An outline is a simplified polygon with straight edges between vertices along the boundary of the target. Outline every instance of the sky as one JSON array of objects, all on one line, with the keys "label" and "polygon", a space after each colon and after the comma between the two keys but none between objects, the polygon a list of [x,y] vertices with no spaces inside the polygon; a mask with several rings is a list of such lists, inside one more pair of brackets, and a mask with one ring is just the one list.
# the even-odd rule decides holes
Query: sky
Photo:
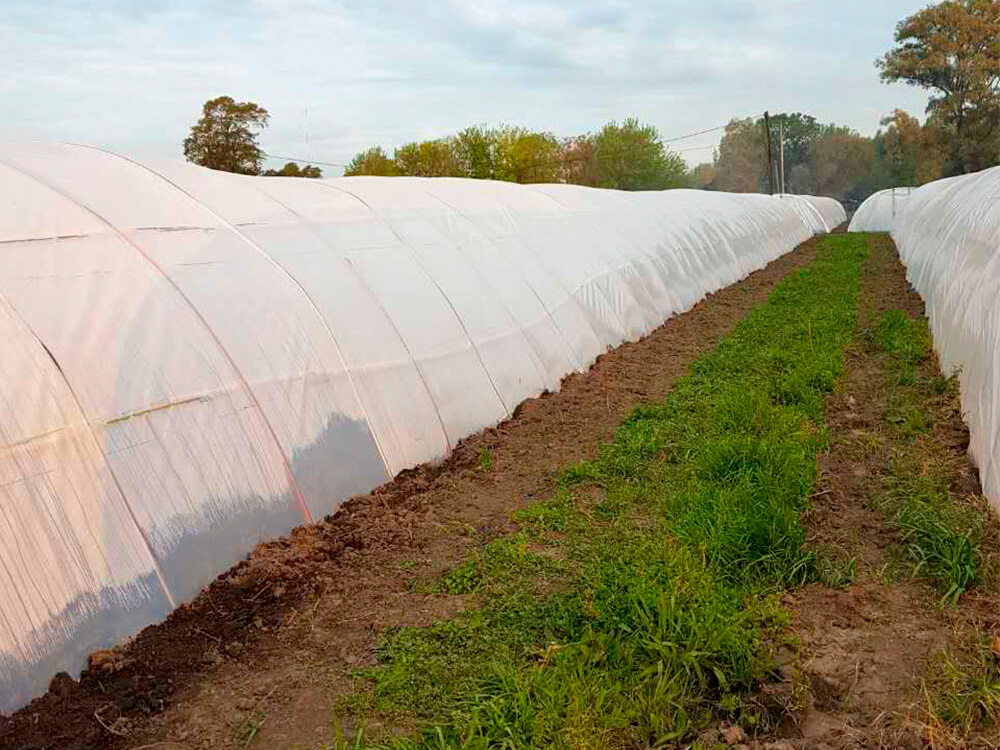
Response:
[{"label": "sky", "polygon": [[[271,123],[259,140],[267,153],[342,164],[371,144],[391,148],[405,142],[445,136],[468,125],[507,123],[569,136],[593,131],[609,120],[634,116],[657,127],[669,139],[765,111],[800,111],[871,135],[895,107],[922,116],[928,95],[917,88],[880,82],[873,61],[891,47],[895,23],[926,5],[928,0],[384,0],[0,0],[0,141],[56,141],[98,145],[141,158],[182,157],[182,142],[205,100],[221,95],[257,102],[270,112]],[[709,159],[720,132],[671,143],[690,164]]]}]

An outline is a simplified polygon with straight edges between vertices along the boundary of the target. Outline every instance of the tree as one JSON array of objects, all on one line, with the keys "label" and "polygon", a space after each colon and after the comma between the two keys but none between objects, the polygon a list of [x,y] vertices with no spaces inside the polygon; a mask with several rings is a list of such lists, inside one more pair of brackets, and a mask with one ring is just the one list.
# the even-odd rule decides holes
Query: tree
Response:
[{"label": "tree", "polygon": [[874,159],[874,151],[871,139],[862,136],[848,128],[839,128],[822,136],[815,141],[812,148],[812,156],[815,178],[815,194],[833,196],[841,199],[846,198],[857,199],[861,193],[860,187],[871,170]]},{"label": "tree", "polygon": [[263,172],[264,176],[300,177],[307,178],[318,178],[322,177],[322,171],[318,166],[308,165],[301,167],[296,162],[288,162],[279,170],[270,169]]},{"label": "tree", "polygon": [[562,151],[560,142],[549,132],[534,132],[523,128],[504,126],[495,131],[494,179],[522,183],[546,183],[559,181],[562,171]]},{"label": "tree", "polygon": [[890,116],[883,119],[880,124],[886,129],[878,132],[873,140],[876,158],[880,161],[872,176],[885,184],[878,187],[918,186],[941,177],[947,157],[947,133],[933,117],[922,126],[918,119],[897,108]]},{"label": "tree", "polygon": [[452,150],[460,172],[466,176],[477,179],[497,179],[495,165],[497,131],[481,125],[466,128],[458,133],[452,140]]},{"label": "tree", "polygon": [[698,189],[706,189],[710,190],[715,189],[715,183],[717,175],[717,171],[714,163],[707,162],[696,165],[688,174],[688,182],[690,187]]},{"label": "tree", "polygon": [[634,190],[685,187],[689,181],[684,160],[665,148],[655,128],[631,119],[619,124],[611,121],[598,133],[561,140],[551,133],[514,126],[489,127],[482,125],[469,127],[448,138],[406,144],[397,148],[391,160],[380,147],[374,147],[355,156],[346,170],[345,175],[367,174],[468,177],[525,183],[560,182]]},{"label": "tree", "polygon": [[817,192],[816,183],[816,178],[812,154],[810,151],[810,156],[808,160],[794,165],[790,167],[786,164],[785,184],[785,189],[787,193],[798,194],[813,194]]},{"label": "tree", "polygon": [[434,140],[410,143],[395,149],[394,159],[398,174],[410,176],[435,177],[444,176],[463,176],[460,165],[456,158],[449,140]]},{"label": "tree", "polygon": [[268,124],[269,116],[266,110],[253,102],[237,102],[227,95],[204,102],[201,119],[191,129],[190,135],[183,142],[184,155],[189,161],[211,169],[246,174],[259,174],[265,154],[258,146],[257,137]]},{"label": "tree", "polygon": [[[763,118],[732,121],[727,127],[715,159],[717,173],[716,188],[736,192],[766,192],[769,188],[766,138]],[[813,116],[801,113],[778,113],[770,116],[771,124],[772,149],[777,166],[777,156],[780,150],[779,131],[783,129],[785,181],[787,191],[793,193],[816,193],[816,179],[814,160],[814,146],[819,139],[836,131],[836,125],[819,123]]]},{"label": "tree", "polygon": [[658,190],[685,186],[687,170],[683,159],[677,154],[667,151],[655,127],[651,125],[644,125],[634,118],[628,118],[620,125],[613,121],[604,126],[594,137],[594,148],[599,178],[599,186],[625,190]]},{"label": "tree", "polygon": [[1000,3],[996,0],[949,0],[924,9],[902,20],[897,26],[895,34],[896,46],[876,62],[883,82],[902,81],[932,91],[927,111],[953,131],[945,173],[956,174],[979,170],[998,163],[997,139],[1000,135]]},{"label": "tree", "polygon": [[880,131],[877,143],[880,157],[884,160],[887,174],[891,177],[894,186],[914,186],[918,184],[917,174],[922,136],[921,126],[918,120],[902,110],[896,109],[892,114],[881,121],[881,125],[887,128],[884,133]]},{"label": "tree", "polygon": [[[778,155],[778,125],[784,128],[786,190],[791,193],[832,195],[840,199],[863,199],[876,190],[901,184],[910,184],[903,175],[908,172],[910,181],[934,179],[936,147],[930,135],[935,131],[929,125],[922,127],[913,119],[901,111],[882,123],[889,128],[870,139],[839,125],[818,122],[814,117],[800,113],[772,115],[772,150]],[[766,192],[768,188],[767,144],[762,118],[731,121],[727,127],[714,158],[715,173],[710,184],[712,189],[736,192]],[[697,179],[696,186],[704,186],[711,173],[702,165],[703,173]],[[915,154],[909,143],[917,138],[919,151]]]},{"label": "tree", "polygon": [[600,183],[600,178],[596,156],[595,136],[589,134],[565,139],[562,145],[562,180],[567,183],[596,187]]},{"label": "tree", "polygon": [[377,176],[394,176],[400,174],[394,161],[390,158],[380,146],[373,146],[368,149],[354,156],[345,170],[344,176],[370,175]]},{"label": "tree", "polygon": [[716,169],[715,186],[718,190],[730,192],[765,192],[767,184],[768,174],[765,137],[759,120],[745,119],[731,121],[726,127],[714,160]]},{"label": "tree", "polygon": [[[822,138],[838,131],[837,126],[818,122],[813,116],[801,113],[779,113],[770,117],[774,152],[776,161],[781,147],[779,134],[783,129],[784,151],[785,183],[786,191],[796,193],[806,193],[817,192],[814,156],[816,143]],[[758,127],[763,127],[762,120],[757,120]]]},{"label": "tree", "polygon": [[[932,113],[925,121],[920,133],[920,144],[917,171],[917,183],[921,185],[945,176],[945,171],[948,163],[951,143],[951,134],[950,129],[937,114]],[[1000,132],[997,132],[997,138],[1000,139]],[[996,146],[1000,151],[1000,142]]]},{"label": "tree", "polygon": [[779,127],[783,127],[786,171],[796,165],[808,162],[813,145],[819,137],[830,132],[833,126],[821,124],[812,116],[801,113],[779,113],[770,116],[772,133],[775,150],[780,146],[778,139]]}]

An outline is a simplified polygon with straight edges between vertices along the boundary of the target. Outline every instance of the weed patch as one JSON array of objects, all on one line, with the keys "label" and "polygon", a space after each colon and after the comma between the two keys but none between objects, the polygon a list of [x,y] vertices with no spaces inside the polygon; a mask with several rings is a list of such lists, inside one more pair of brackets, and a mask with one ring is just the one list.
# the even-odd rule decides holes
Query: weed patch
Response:
[{"label": "weed patch", "polygon": [[949,728],[958,741],[974,730],[1000,724],[1000,670],[997,663],[998,657],[996,640],[978,633],[974,641],[956,655],[943,651],[937,653],[930,663],[924,685],[924,692],[929,725]]},{"label": "weed patch", "polygon": [[900,310],[887,310],[877,320],[870,333],[871,340],[881,351],[894,354],[905,364],[914,365],[929,357],[932,342],[925,320],[913,320]]},{"label": "weed patch", "polygon": [[960,595],[980,579],[980,555],[979,546],[982,536],[982,518],[974,509],[955,505],[950,502],[947,485],[943,480],[921,473],[920,467],[903,463],[895,463],[885,481],[885,494],[880,502],[902,534],[902,547],[906,557],[913,566],[913,575],[929,577],[941,591],[943,603],[954,605]]},{"label": "weed patch", "polygon": [[931,579],[939,589],[943,603],[954,605],[960,595],[980,579],[981,558],[982,518],[975,508],[957,505],[950,501],[948,483],[943,473],[936,473],[929,462],[920,460],[918,450],[907,448],[908,442],[932,429],[931,416],[921,403],[930,394],[942,394],[954,387],[954,381],[938,376],[928,377],[921,374],[919,367],[931,355],[931,341],[925,319],[913,320],[897,309],[883,312],[867,333],[867,338],[876,350],[890,355],[886,365],[886,406],[884,417],[902,442],[886,473],[883,492],[877,503],[900,531],[903,554],[913,567],[913,574]]},{"label": "weed patch", "polygon": [[420,734],[387,743],[392,748],[600,748],[656,746],[679,740],[722,716],[750,729],[766,729],[775,718],[756,690],[775,675],[773,653],[788,618],[778,601],[785,588],[823,577],[842,581],[854,572],[826,570],[806,543],[799,513],[806,508],[816,473],[816,454],[826,445],[822,404],[841,371],[842,350],[855,334],[858,275],[866,244],[864,236],[836,235],[824,238],[815,264],[782,282],[713,352],[698,360],[665,401],[636,409],[594,460],[566,469],[555,496],[516,515],[522,531],[487,546],[440,578],[438,590],[470,595],[470,605],[463,615],[427,628],[407,628],[384,633],[378,645],[379,666],[368,674],[373,707],[384,715],[424,721]]}]

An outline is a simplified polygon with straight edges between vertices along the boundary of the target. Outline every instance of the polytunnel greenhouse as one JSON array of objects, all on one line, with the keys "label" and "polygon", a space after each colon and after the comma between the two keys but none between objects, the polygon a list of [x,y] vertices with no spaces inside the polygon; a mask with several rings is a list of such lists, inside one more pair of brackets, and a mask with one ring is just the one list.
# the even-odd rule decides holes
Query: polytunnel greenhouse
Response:
[{"label": "polytunnel greenhouse", "polygon": [[316,180],[243,177],[179,163],[144,163],[86,146],[0,146],[0,326],[5,355],[0,360],[0,711],[16,708],[44,690],[55,672],[79,673],[88,652],[121,640],[163,617],[264,540],[331,513],[345,499],[383,483],[405,468],[445,457],[458,440],[507,417],[522,400],[559,387],[563,375],[584,369],[608,348],[642,336],[716,289],[736,281],[842,219],[842,207],[808,201],[684,190],[632,194],[564,185],[528,186],[462,179],[368,178]]},{"label": "polytunnel greenhouse", "polygon": [[791,204],[792,208],[799,213],[801,220],[817,234],[829,232],[843,224],[847,218],[846,211],[840,202],[832,198],[821,196],[806,196],[790,194],[781,194],[777,196],[782,200]]},{"label": "polytunnel greenhouse", "polygon": [[994,509],[1000,512],[1000,166],[973,174],[938,180],[913,191],[893,225],[892,233],[911,284],[924,300],[934,342],[944,372],[959,375],[963,412],[970,431],[969,453],[979,469],[982,486]]},{"label": "polytunnel greenhouse", "polygon": [[858,208],[852,218],[849,228],[850,232],[887,232],[891,230],[896,217],[901,211],[913,189],[908,187],[899,187],[879,191],[868,197]]}]

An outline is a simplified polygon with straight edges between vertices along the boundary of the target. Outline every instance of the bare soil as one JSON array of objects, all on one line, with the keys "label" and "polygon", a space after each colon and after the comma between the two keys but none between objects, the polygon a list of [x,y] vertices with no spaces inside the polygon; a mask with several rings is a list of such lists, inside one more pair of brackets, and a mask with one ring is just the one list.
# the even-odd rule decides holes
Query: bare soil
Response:
[{"label": "bare soil", "polygon": [[594,455],[637,403],[664,399],[675,379],[722,338],[786,276],[814,260],[816,241],[809,241],[748,278],[709,297],[638,342],[626,344],[600,357],[588,372],[565,377],[559,391],[523,402],[510,420],[461,442],[447,461],[410,470],[367,496],[350,499],[334,516],[263,545],[163,623],[148,628],[121,649],[97,655],[80,680],[57,676],[49,692],[12,716],[0,718],[0,747],[21,750],[155,748],[310,748],[336,740],[333,712],[337,698],[352,691],[354,671],[372,664],[375,635],[386,627],[428,623],[462,610],[464,598],[411,593],[412,583],[456,564],[474,547],[510,530],[509,513],[550,494],[559,469]]}]

